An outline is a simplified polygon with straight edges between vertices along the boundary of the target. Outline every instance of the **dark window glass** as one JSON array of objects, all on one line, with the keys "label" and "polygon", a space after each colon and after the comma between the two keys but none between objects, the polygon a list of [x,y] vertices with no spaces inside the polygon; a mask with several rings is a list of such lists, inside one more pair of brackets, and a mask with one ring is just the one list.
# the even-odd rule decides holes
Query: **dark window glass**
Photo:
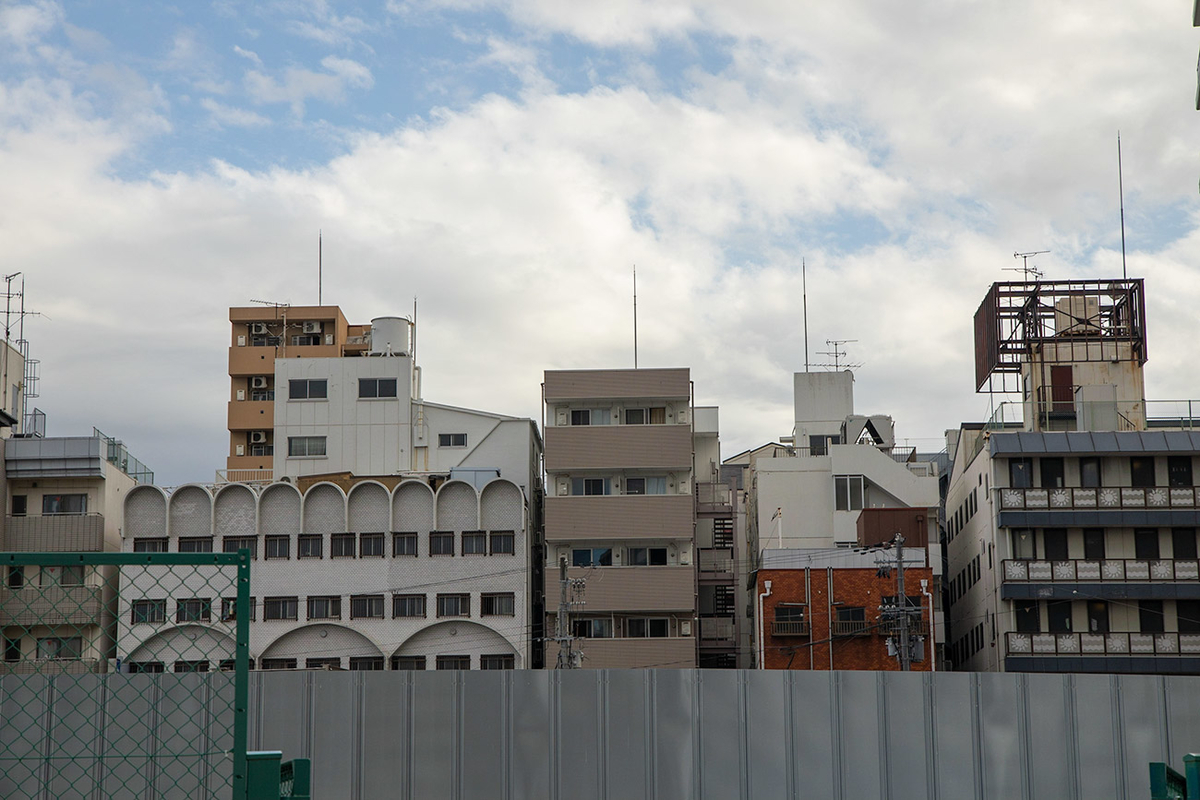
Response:
[{"label": "dark window glass", "polygon": [[382,671],[384,668],[384,660],[382,656],[363,656],[355,657],[353,656],[349,658],[349,669],[353,671]]},{"label": "dark window glass", "polygon": [[1084,555],[1085,559],[1094,560],[1101,560],[1106,557],[1105,540],[1105,533],[1103,529],[1086,529],[1083,531],[1084,543]]},{"label": "dark window glass", "polygon": [[425,595],[395,595],[393,598],[393,617],[397,618],[412,617],[426,617],[426,599]]},{"label": "dark window glass", "polygon": [[1182,633],[1200,633],[1200,600],[1176,600],[1178,631]]},{"label": "dark window glass", "polygon": [[322,558],[322,543],[323,537],[318,534],[303,534],[298,537],[298,558]]},{"label": "dark window glass", "polygon": [[437,617],[445,617],[470,616],[470,599],[469,595],[463,594],[449,594],[447,595],[438,595],[436,599],[437,605]]},{"label": "dark window glass", "polygon": [[360,538],[360,557],[383,557],[385,554],[385,542],[383,533],[363,533]]},{"label": "dark window glass", "polygon": [[1192,456],[1168,456],[1168,487],[1193,487]]},{"label": "dark window glass", "polygon": [[1176,528],[1172,530],[1173,548],[1173,558],[1178,559],[1197,559],[1197,544],[1195,528]]},{"label": "dark window glass", "polygon": [[1041,488],[1053,489],[1065,486],[1065,477],[1064,460],[1058,457],[1052,458],[1044,458],[1040,458],[1041,478]]},{"label": "dark window glass", "polygon": [[391,669],[401,671],[422,671],[426,669],[426,661],[424,656],[393,656],[391,659]]},{"label": "dark window glass", "polygon": [[350,533],[346,534],[335,534],[331,535],[331,557],[335,558],[342,557],[354,558],[356,554],[356,538],[354,534]]},{"label": "dark window glass", "polygon": [[417,556],[417,533],[394,533],[393,538],[393,556]]},{"label": "dark window glass", "polygon": [[485,532],[464,532],[461,538],[463,555],[485,555],[487,552],[487,537]]},{"label": "dark window glass", "polygon": [[268,536],[265,540],[265,559],[289,559],[290,540],[289,536]]},{"label": "dark window glass", "polygon": [[84,514],[87,509],[87,494],[55,494],[43,496],[43,515],[66,514]]},{"label": "dark window glass", "polygon": [[515,656],[499,654],[501,655],[480,655],[480,670],[510,670],[515,668]]},{"label": "dark window glass", "polygon": [[24,516],[27,514],[28,502],[28,497],[25,495],[14,495],[12,498],[12,512],[13,516]]},{"label": "dark window glass", "polygon": [[1135,542],[1135,555],[1136,559],[1151,560],[1160,559],[1159,540],[1159,533],[1157,529],[1137,529],[1134,534]]},{"label": "dark window glass", "polygon": [[1064,600],[1048,601],[1047,606],[1047,614],[1049,633],[1069,633],[1072,629],[1072,602]]},{"label": "dark window glass", "polygon": [[321,619],[341,619],[340,602],[340,596],[309,596],[307,600],[307,616],[308,620]]},{"label": "dark window glass", "polygon": [[248,550],[251,559],[255,559],[257,550],[255,537],[224,537],[223,542],[223,551],[227,553],[236,553],[240,550],[244,549]]},{"label": "dark window glass", "polygon": [[466,655],[451,655],[449,656],[437,656],[436,661],[436,670],[470,670],[470,657]]},{"label": "dark window glass", "polygon": [[306,669],[340,669],[341,665],[341,661],[340,657],[311,657],[306,659]]},{"label": "dark window glass", "polygon": [[1033,484],[1032,470],[1032,459],[1028,458],[1013,458],[1009,460],[1009,471],[1010,487],[1015,488],[1032,488]]},{"label": "dark window glass", "polygon": [[1034,633],[1040,631],[1040,619],[1037,601],[1031,600],[1015,600],[1014,605],[1014,611],[1016,631]]},{"label": "dark window glass", "polygon": [[297,659],[293,658],[263,658],[260,663],[260,669],[265,670],[296,669],[297,665]]},{"label": "dark window glass", "polygon": [[1091,488],[1100,487],[1102,475],[1101,470],[1101,459],[1094,457],[1085,457],[1080,459],[1080,486],[1087,488]]},{"label": "dark window glass", "polygon": [[1043,534],[1044,559],[1054,561],[1064,561],[1068,559],[1068,545],[1067,532],[1062,529],[1044,529]]},{"label": "dark window glass", "polygon": [[1088,633],[1109,633],[1109,616],[1108,603],[1104,601],[1093,601],[1088,602],[1087,606],[1088,620]]},{"label": "dark window glass", "polygon": [[1030,529],[1014,529],[1012,532],[1013,558],[1020,560],[1032,560],[1036,558],[1035,545],[1035,538],[1034,531]]},{"label": "dark window glass", "polygon": [[21,589],[25,583],[24,566],[9,566],[8,573],[7,584],[10,589]]},{"label": "dark window glass", "polygon": [[206,660],[182,660],[174,662],[174,673],[201,672],[209,672],[209,662]]},{"label": "dark window glass", "polygon": [[509,531],[495,531],[490,534],[490,546],[492,554],[515,554],[515,540],[514,533]]},{"label": "dark window glass", "polygon": [[211,537],[188,537],[179,539],[177,545],[179,553],[209,553],[213,551],[213,541]]},{"label": "dark window glass", "polygon": [[133,546],[134,552],[167,552],[167,538],[147,538],[145,539],[135,539]]},{"label": "dark window glass", "polygon": [[1156,486],[1155,479],[1154,458],[1150,456],[1135,456],[1130,458],[1131,484],[1134,487],[1152,487]]},{"label": "dark window glass", "polygon": [[1163,604],[1161,600],[1139,600],[1138,604],[1140,628],[1141,632],[1163,632],[1165,629],[1164,625]]},{"label": "dark window glass", "polygon": [[450,556],[454,556],[454,536],[453,532],[431,532],[429,536],[429,552],[431,556],[445,555]]},{"label": "dark window glass", "polygon": [[264,599],[264,609],[263,616],[264,620],[296,620],[298,616],[298,597],[269,597]]},{"label": "dark window glass", "polygon": [[20,638],[13,638],[5,637],[4,644],[4,661],[9,662],[20,661],[22,654]]},{"label": "dark window glass", "polygon": [[501,593],[499,594],[485,594],[481,596],[481,616],[513,616],[515,612],[515,595],[511,593]]},{"label": "dark window glass", "polygon": [[351,597],[351,619],[384,618],[384,595],[363,595]]},{"label": "dark window glass", "polygon": [[207,598],[177,599],[177,608],[176,621],[180,623],[188,622],[211,621],[211,600]]}]

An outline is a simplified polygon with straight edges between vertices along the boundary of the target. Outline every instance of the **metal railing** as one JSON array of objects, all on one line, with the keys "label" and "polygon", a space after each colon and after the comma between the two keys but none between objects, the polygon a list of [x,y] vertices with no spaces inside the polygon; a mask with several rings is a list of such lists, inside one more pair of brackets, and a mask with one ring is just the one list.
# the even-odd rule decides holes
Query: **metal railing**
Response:
[{"label": "metal railing", "polygon": [[810,636],[810,631],[808,620],[800,621],[784,621],[774,620],[771,626],[771,632],[773,636]]},{"label": "metal railing", "polygon": [[1083,656],[1200,656],[1200,633],[1154,632],[1064,633],[1042,633],[1008,632],[1006,636],[1006,650],[1008,655],[1019,656],[1058,655]]},{"label": "metal railing", "polygon": [[57,626],[63,625],[80,626],[101,625],[101,586],[66,586],[27,587],[18,589],[0,589],[0,626],[18,626],[27,627],[36,625]]},{"label": "metal railing", "polygon": [[733,572],[734,568],[733,552],[731,548],[700,548],[698,552],[698,566],[700,572],[715,572],[726,573]]},{"label": "metal railing", "polygon": [[732,640],[734,636],[734,621],[732,617],[700,617],[699,622],[699,628],[702,640],[711,641],[719,641]]},{"label": "metal railing", "polygon": [[113,464],[120,470],[140,483],[147,484],[152,484],[154,480],[154,472],[132,455],[129,452],[122,442],[114,439],[102,433],[99,429],[93,428],[93,435],[103,441],[106,449],[103,456],[108,462]]},{"label": "metal railing", "polygon": [[1065,487],[1052,489],[1038,488],[997,488],[1000,510],[1057,510],[1094,509],[1197,508],[1199,491],[1193,487],[1100,487],[1096,488]]},{"label": "metal railing", "polygon": [[871,631],[866,620],[835,620],[832,625],[833,629],[832,633],[836,636],[863,636],[870,635]]},{"label": "metal railing", "polygon": [[232,483],[242,483],[267,484],[273,482],[273,470],[245,469],[226,469],[216,471],[215,483],[219,484]]},{"label": "metal railing", "polygon": [[1075,559],[1060,561],[1034,560],[1003,560],[1002,565],[1002,574],[1004,582],[1056,582],[1105,581],[1124,582],[1184,581],[1200,581],[1200,561],[1193,559],[1102,559]]},{"label": "metal railing", "polygon": [[696,484],[697,502],[701,511],[731,509],[732,505],[732,489],[727,483],[700,482]]}]

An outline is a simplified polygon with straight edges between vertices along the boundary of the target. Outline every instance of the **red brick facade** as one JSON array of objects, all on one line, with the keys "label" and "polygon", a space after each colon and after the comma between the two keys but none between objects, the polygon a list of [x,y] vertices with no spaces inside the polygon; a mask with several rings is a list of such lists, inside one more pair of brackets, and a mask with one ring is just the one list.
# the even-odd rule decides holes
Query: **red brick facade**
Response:
[{"label": "red brick facade", "polygon": [[[896,596],[896,575],[880,576],[875,568],[817,568],[813,569],[765,569],[758,572],[758,593],[765,591],[765,581],[772,581],[772,594],[763,599],[764,665],[769,669],[900,670],[898,657],[888,655],[887,634],[879,625],[881,598]],[[920,582],[923,578],[933,587],[932,571],[926,567],[905,569],[906,593],[910,598],[920,597],[922,601],[921,626],[913,632],[925,635],[923,660],[911,662],[912,671],[929,671],[932,665],[931,612],[927,600],[921,595]],[[806,624],[775,623],[779,606],[804,605],[803,616]],[[838,609],[846,609],[846,616],[857,616],[848,609],[862,608],[862,624],[848,621],[838,624]],[[786,619],[786,608],[778,616]]]}]

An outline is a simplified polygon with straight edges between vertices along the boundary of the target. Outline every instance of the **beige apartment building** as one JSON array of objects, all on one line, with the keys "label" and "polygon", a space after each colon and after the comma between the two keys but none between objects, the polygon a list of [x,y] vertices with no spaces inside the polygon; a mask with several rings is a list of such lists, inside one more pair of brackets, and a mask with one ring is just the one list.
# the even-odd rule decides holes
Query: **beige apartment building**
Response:
[{"label": "beige apartment building", "polygon": [[[556,630],[561,562],[566,560],[568,579],[584,584],[570,610],[571,632],[582,668],[684,668],[697,666],[697,609],[695,473],[692,387],[688,368],[660,369],[547,371],[544,376],[546,501],[545,512],[547,632]],[[558,646],[549,644],[546,665],[557,662]]]},{"label": "beige apartment building", "polygon": [[270,480],[273,474],[276,376],[276,358],[336,358],[363,355],[370,351],[370,324],[350,325],[338,306],[266,306],[230,307],[231,337],[229,357],[230,394],[228,404],[229,453],[225,478],[229,480]]}]

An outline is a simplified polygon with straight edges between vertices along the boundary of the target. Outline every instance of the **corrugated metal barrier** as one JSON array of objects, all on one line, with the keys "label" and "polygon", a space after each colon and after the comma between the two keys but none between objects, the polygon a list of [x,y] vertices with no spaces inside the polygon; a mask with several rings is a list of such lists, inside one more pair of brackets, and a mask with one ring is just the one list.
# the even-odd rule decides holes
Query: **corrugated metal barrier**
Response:
[{"label": "corrugated metal barrier", "polygon": [[1200,750],[1200,677],[937,673],[673,671],[578,671],[490,672],[252,672],[249,748],[281,750],[284,759],[312,758],[313,798],[571,798],[836,798],[843,800],[930,798],[1112,799],[1148,797],[1148,762],[1178,763],[1185,752]]}]

